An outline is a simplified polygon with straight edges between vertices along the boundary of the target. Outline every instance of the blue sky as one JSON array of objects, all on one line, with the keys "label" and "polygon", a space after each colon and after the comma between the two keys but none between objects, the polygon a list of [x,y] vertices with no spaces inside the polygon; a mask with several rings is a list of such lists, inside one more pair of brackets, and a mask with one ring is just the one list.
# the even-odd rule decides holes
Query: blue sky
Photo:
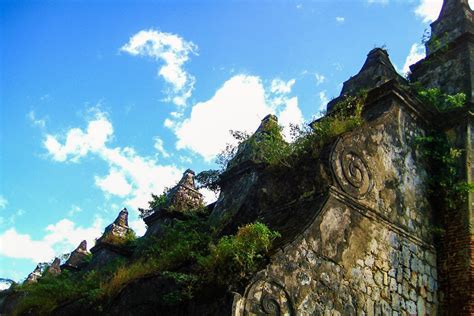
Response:
[{"label": "blue sky", "polygon": [[[358,72],[369,50],[382,46],[388,49],[392,61],[400,72],[425,54],[420,43],[424,31],[439,12],[440,1],[355,0],[351,1],[138,1],[97,1],[93,2],[39,1],[1,1],[0,7],[0,276],[20,281],[41,261],[51,261],[55,255],[70,251],[84,238],[91,244],[123,206],[129,208],[131,225],[140,233],[145,227],[137,216],[136,207],[145,206],[151,192],[161,193],[164,187],[173,186],[187,167],[199,171],[215,167],[213,158],[231,139],[228,129],[254,131],[267,113],[276,113],[282,126],[307,121],[318,115],[328,101],[339,94],[342,82]],[[205,191],[208,201],[213,198]]]}]

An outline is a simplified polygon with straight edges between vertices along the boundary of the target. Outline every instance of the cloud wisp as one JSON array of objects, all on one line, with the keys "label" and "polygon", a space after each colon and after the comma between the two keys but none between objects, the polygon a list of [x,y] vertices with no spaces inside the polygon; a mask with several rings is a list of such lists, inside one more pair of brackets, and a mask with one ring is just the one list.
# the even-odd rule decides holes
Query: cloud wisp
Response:
[{"label": "cloud wisp", "polygon": [[150,29],[140,31],[131,37],[128,42],[120,50],[134,56],[143,56],[150,57],[161,63],[158,73],[169,85],[167,93],[167,101],[171,101],[178,106],[185,106],[188,98],[192,95],[192,91],[194,87],[195,78],[184,69],[184,64],[189,60],[191,55],[197,55],[197,46],[190,41],[187,41],[178,35]]}]

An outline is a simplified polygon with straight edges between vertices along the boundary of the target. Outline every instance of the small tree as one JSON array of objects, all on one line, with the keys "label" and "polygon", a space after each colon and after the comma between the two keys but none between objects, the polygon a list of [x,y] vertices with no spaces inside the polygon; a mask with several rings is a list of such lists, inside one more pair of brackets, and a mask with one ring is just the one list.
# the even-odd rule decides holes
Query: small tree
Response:
[{"label": "small tree", "polygon": [[147,209],[139,208],[138,209],[140,215],[139,215],[142,219],[150,215],[161,208],[163,208],[166,204],[168,200],[167,195],[169,190],[170,189],[166,188],[165,189],[161,195],[159,195],[151,194],[152,200],[148,202],[149,206]]}]

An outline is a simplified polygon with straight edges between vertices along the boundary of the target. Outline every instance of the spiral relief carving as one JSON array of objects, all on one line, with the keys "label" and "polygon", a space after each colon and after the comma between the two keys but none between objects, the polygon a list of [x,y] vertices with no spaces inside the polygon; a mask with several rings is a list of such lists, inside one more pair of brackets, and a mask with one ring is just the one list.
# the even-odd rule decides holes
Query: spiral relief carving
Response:
[{"label": "spiral relief carving", "polygon": [[273,297],[272,297],[267,293],[266,293],[262,296],[261,303],[262,311],[269,315],[281,315],[280,306],[278,301]]},{"label": "spiral relief carving", "polygon": [[359,153],[353,149],[349,148],[344,142],[344,139],[340,139],[335,146],[333,150],[331,160],[333,172],[337,182],[343,191],[358,199],[363,199],[372,190],[373,184],[373,180],[371,171],[367,163]]},{"label": "spiral relief carving", "polygon": [[290,301],[289,296],[283,287],[275,282],[266,280],[258,280],[250,286],[246,292],[245,299],[244,315],[261,315],[284,316],[293,315],[292,309],[292,305]]}]

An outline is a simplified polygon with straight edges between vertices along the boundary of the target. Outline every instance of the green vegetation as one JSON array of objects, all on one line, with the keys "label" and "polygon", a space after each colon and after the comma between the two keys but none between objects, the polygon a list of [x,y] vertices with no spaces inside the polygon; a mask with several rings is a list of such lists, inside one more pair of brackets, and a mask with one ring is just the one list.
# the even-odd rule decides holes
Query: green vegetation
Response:
[{"label": "green vegetation", "polygon": [[364,107],[367,96],[367,91],[362,91],[356,96],[348,96],[336,104],[332,112],[316,121],[308,128],[293,128],[292,135],[294,139],[292,152],[300,156],[309,153],[318,154],[321,148],[332,141],[340,135],[362,125],[363,124],[362,111]]},{"label": "green vegetation", "polygon": [[430,182],[432,197],[435,201],[439,201],[441,204],[435,203],[435,205],[442,205],[443,210],[446,212],[454,211],[462,209],[467,199],[467,194],[474,189],[474,184],[462,181],[459,172],[459,158],[464,154],[462,150],[452,147],[444,133],[438,132],[430,136],[418,137],[416,141],[421,151],[425,158],[430,160],[431,173]]},{"label": "green vegetation", "polygon": [[467,99],[465,93],[459,93],[454,95],[450,95],[442,93],[440,89],[436,88],[430,89],[417,89],[418,95],[422,102],[430,105],[435,107],[438,111],[443,112],[449,111],[454,109],[463,107],[466,103]]},{"label": "green vegetation", "polygon": [[147,209],[139,208],[138,209],[140,215],[139,215],[142,219],[150,215],[161,208],[165,207],[168,201],[167,196],[169,189],[166,188],[163,192],[163,193],[159,195],[151,194],[152,200],[148,202],[149,206]]},{"label": "green vegetation", "polygon": [[200,186],[218,190],[219,175],[243,152],[251,152],[254,160],[265,163],[270,167],[296,168],[301,160],[308,156],[318,156],[323,146],[331,142],[338,136],[363,124],[362,112],[367,96],[367,91],[361,91],[357,96],[348,96],[334,106],[334,110],[311,124],[305,124],[301,126],[291,126],[292,143],[285,142],[281,135],[281,127],[276,124],[266,124],[264,132],[249,136],[245,133],[230,131],[237,141],[237,146],[228,145],[218,156],[217,163],[221,165],[221,170],[210,170],[204,171],[197,175],[196,179]]},{"label": "green vegetation", "polygon": [[240,228],[235,236],[226,236],[222,238],[216,243],[210,245],[210,253],[199,258],[198,262],[207,277],[207,282],[216,282],[222,285],[237,284],[241,280],[249,279],[261,266],[266,259],[265,256],[275,239],[281,236],[279,233],[272,231],[262,223],[257,222],[255,223],[246,225]]},{"label": "green vegetation", "polygon": [[[465,182],[459,173],[460,168],[459,163],[464,151],[453,146],[444,132],[435,130],[431,132],[429,136],[424,136],[416,138],[416,144],[421,151],[422,155],[430,162],[430,188],[432,199],[442,212],[447,213],[455,212],[464,208],[468,197],[468,193],[474,191],[474,184]],[[443,94],[439,89],[430,89],[424,90],[417,88],[418,95],[423,102],[434,107],[440,112],[444,112],[463,107],[466,102],[466,95],[463,93],[452,95]],[[430,230],[436,235],[440,235],[444,234],[444,230],[439,227],[434,227]]]},{"label": "green vegetation", "polygon": [[135,232],[132,230],[128,230],[125,235],[124,237],[120,237],[113,234],[109,234],[104,236],[101,241],[104,242],[112,244],[118,246],[123,246],[132,245],[135,241],[137,238]]},{"label": "green vegetation", "polygon": [[[240,227],[235,235],[219,237],[215,236],[207,220],[206,213],[198,210],[192,210],[183,213],[185,217],[180,220],[175,219],[171,224],[164,226],[159,238],[155,237],[139,238],[131,234],[120,240],[110,242],[132,250],[136,259],[116,261],[109,266],[95,271],[70,273],[66,271],[56,277],[47,275],[34,284],[18,286],[16,291],[25,293],[17,310],[18,315],[32,309],[42,314],[47,314],[65,302],[81,299],[96,303],[100,306],[109,302],[125,287],[135,280],[154,275],[174,281],[175,287],[161,297],[163,304],[175,304],[193,298],[196,294],[210,286],[238,290],[257,271],[262,268],[268,259],[267,254],[273,243],[280,235],[261,223],[257,222]],[[308,157],[317,157],[322,148],[340,135],[363,124],[362,112],[366,97],[366,92],[354,97],[349,96],[335,106],[332,112],[306,127],[292,127],[293,142],[289,143],[285,142],[281,135],[281,127],[271,121],[260,133],[250,136],[240,132],[232,132],[240,146],[229,146],[219,157],[221,165],[228,167],[229,162],[245,150],[251,153],[252,157],[273,168],[297,168],[299,161]],[[218,181],[222,170],[212,170],[198,174],[197,179],[201,185],[213,189],[218,189]],[[147,210],[140,209],[141,217],[149,216],[153,212],[164,207],[167,202],[167,190],[160,195],[153,195]]]},{"label": "green vegetation", "polygon": [[[430,181],[430,188],[432,199],[435,203],[442,211],[447,213],[454,212],[463,208],[467,200],[468,195],[474,188],[474,184],[463,181],[459,173],[459,164],[460,158],[463,154],[463,150],[454,147],[450,142],[446,135],[443,131],[431,131],[430,136],[417,137],[416,142],[422,154],[430,163],[431,172]],[[422,89],[420,85],[413,85],[415,91],[422,102],[437,109],[440,112],[445,112],[457,109],[465,106],[467,98],[464,93],[459,93],[452,95],[442,93],[440,89],[436,88],[428,89]],[[443,235],[444,229],[437,227],[433,227],[431,231],[436,235]]]},{"label": "green vegetation", "polygon": [[[163,304],[173,305],[192,298],[206,285],[218,282],[218,286],[236,287],[254,272],[261,268],[266,259],[266,255],[274,240],[280,235],[263,224],[258,222],[240,227],[235,236],[226,236],[218,238],[213,235],[205,217],[191,214],[186,218],[163,227],[163,233],[159,238],[155,237],[134,239],[121,245],[135,251],[137,260],[118,260],[98,270],[87,272],[75,272],[63,271],[59,276],[45,275],[36,283],[16,286],[15,291],[26,294],[22,297],[14,315],[20,315],[32,310],[42,315],[46,315],[62,304],[83,299],[88,302],[95,302],[99,307],[106,304],[131,282],[140,278],[151,275],[158,275],[163,278],[172,280],[175,286],[161,298]],[[186,266],[192,268],[186,272],[179,271]]]},{"label": "green vegetation", "polygon": [[108,265],[96,271],[73,273],[66,270],[56,276],[47,273],[35,283],[14,286],[14,291],[24,294],[14,312],[14,315],[21,315],[33,310],[40,315],[47,315],[60,305],[74,300],[85,299],[89,301],[95,301],[100,297],[102,292],[101,287],[102,280],[109,278],[118,267],[124,263],[120,260],[116,260]]},{"label": "green vegetation", "polygon": [[195,176],[195,180],[198,184],[198,188],[207,188],[212,191],[216,193],[220,191],[220,187],[218,184],[219,179],[221,172],[222,171],[216,170],[207,170],[201,172]]}]

